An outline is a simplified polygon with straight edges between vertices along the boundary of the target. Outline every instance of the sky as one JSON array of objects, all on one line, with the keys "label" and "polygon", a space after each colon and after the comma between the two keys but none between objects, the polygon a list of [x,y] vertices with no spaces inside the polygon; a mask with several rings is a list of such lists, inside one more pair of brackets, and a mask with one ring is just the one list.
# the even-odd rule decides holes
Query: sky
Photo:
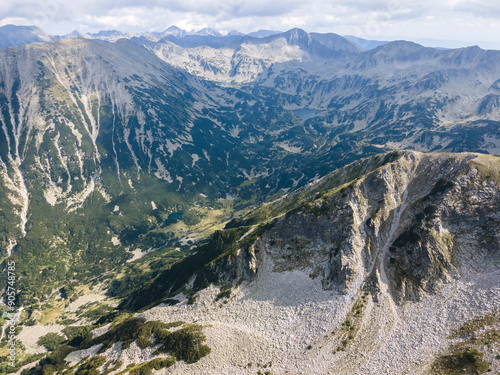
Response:
[{"label": "sky", "polygon": [[226,0],[121,0],[1,0],[0,15],[0,26],[9,24],[37,26],[49,33],[57,35],[67,34],[74,30],[89,32],[114,29],[131,32],[162,31],[173,24],[191,32],[208,26],[224,32],[237,30],[245,33],[262,29],[286,31],[297,26],[309,32],[331,32],[343,35],[354,35],[365,39],[382,40],[403,39],[417,41],[432,39],[464,42],[468,44],[478,44],[484,48],[500,48],[500,2],[496,0],[429,0],[417,1],[395,0]]}]

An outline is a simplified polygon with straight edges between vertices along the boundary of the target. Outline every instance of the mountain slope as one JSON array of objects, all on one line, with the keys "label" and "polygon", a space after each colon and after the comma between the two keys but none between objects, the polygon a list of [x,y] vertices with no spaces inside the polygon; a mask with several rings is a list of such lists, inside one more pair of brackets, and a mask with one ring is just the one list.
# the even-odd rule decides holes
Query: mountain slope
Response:
[{"label": "mountain slope", "polygon": [[[379,152],[402,148],[430,151],[466,151],[499,153],[500,53],[473,48],[440,51],[400,40],[364,52],[338,35],[309,33],[299,29],[257,38],[237,34],[221,36],[209,29],[192,36],[172,28],[164,32],[111,42],[76,38],[0,49],[0,244],[4,275],[0,287],[7,288],[9,263],[15,261],[24,352],[13,371],[43,355],[43,345],[51,351],[31,373],[61,373],[65,371],[120,372],[146,373],[153,368],[178,373],[255,373],[276,366],[276,372],[321,373],[446,373],[454,363],[474,371],[499,368],[496,350],[499,251],[499,157],[476,154],[438,154],[407,151]],[[110,30],[93,37],[113,39],[124,35]],[[0,361],[0,373],[9,367]]]},{"label": "mountain slope", "polygon": [[54,38],[37,27],[33,26],[21,26],[8,25],[0,27],[0,47],[6,47],[22,45],[31,43],[44,42],[50,41]]},{"label": "mountain slope", "polygon": [[[242,208],[288,189],[304,184],[331,169],[360,157],[360,150],[368,154],[377,152],[378,148],[367,145],[338,147],[337,142],[326,142],[295,121],[292,114],[266,95],[249,93],[233,88],[222,88],[200,80],[167,64],[136,44],[125,40],[113,44],[95,40],[69,39],[52,43],[27,45],[0,50],[0,102],[1,106],[0,157],[1,188],[3,192],[0,241],[5,256],[15,255],[24,268],[25,296],[36,294],[40,298],[66,279],[97,276],[129,258],[134,247],[145,250],[169,246],[174,251],[178,240],[184,237],[192,241],[207,234],[232,214],[234,204]],[[55,268],[52,263],[56,256],[64,259]]]},{"label": "mountain slope", "polygon": [[342,139],[379,145],[391,148],[458,152],[462,151],[500,153],[498,137],[499,120],[497,82],[500,76],[500,53],[473,47],[451,50],[439,50],[404,41],[391,42],[363,52],[342,37],[332,34],[306,33],[298,28],[264,38],[244,38],[233,40],[218,38],[217,45],[200,41],[199,45],[189,46],[175,41],[160,43],[143,43],[147,48],[168,63],[186,70],[204,79],[239,86],[242,90],[254,93],[258,91],[276,99],[284,107],[295,111],[295,115],[313,128],[320,127],[329,133],[342,134]]},{"label": "mountain slope", "polygon": [[[398,155],[365,159],[333,173],[296,193],[300,198],[293,209],[275,219],[263,219],[260,224],[227,229],[184,261],[162,275],[148,287],[129,298],[128,306],[143,306],[154,301],[153,306],[167,296],[181,302],[173,306],[160,305],[142,313],[148,319],[192,319],[212,327],[207,333],[208,344],[214,353],[191,367],[179,367],[171,373],[200,373],[214,366],[219,373],[248,374],[256,371],[246,363],[272,363],[272,371],[321,374],[334,370],[347,374],[384,372],[393,373],[432,373],[433,360],[447,350],[449,334],[467,321],[496,311],[500,297],[498,289],[500,258],[499,216],[500,195],[498,191],[500,160],[496,157],[473,154],[429,154],[402,152]],[[296,198],[290,195],[266,209],[272,216]],[[480,346],[492,363],[491,368],[500,370],[500,362],[492,356],[493,347]],[[168,275],[183,275],[184,285]],[[237,353],[227,357],[226,351],[237,346]]]},{"label": "mountain slope", "polygon": [[341,129],[350,134],[349,139],[398,148],[407,148],[431,151],[472,151],[487,150],[492,153],[498,153],[498,108],[496,104],[496,83],[499,77],[500,55],[499,51],[486,51],[472,47],[464,49],[441,51],[407,42],[391,42],[375,49],[348,57],[342,57],[329,61],[328,65],[322,62],[300,64],[293,62],[277,63],[253,82],[254,86],[265,86],[279,94],[285,107],[293,109],[310,108],[313,115],[306,119],[311,124],[329,124],[332,128]]},{"label": "mountain slope", "polygon": [[[412,43],[396,42],[362,53],[340,49],[335,52],[299,29],[265,38],[251,38],[232,52],[241,57],[237,65],[240,77],[260,74],[259,78],[238,88],[220,86],[193,76],[153,55],[149,50],[127,40],[111,43],[95,40],[73,39],[1,49],[0,77],[1,127],[0,136],[1,210],[1,244],[5,260],[14,253],[25,267],[26,296],[31,289],[38,289],[36,298],[48,294],[68,278],[94,277],[131,257],[133,251],[164,248],[188,250],[193,241],[204,238],[238,211],[298,188],[353,160],[391,148],[436,150],[497,152],[499,140],[497,84],[500,66],[498,53],[474,48],[446,51],[425,48]],[[293,56],[272,53],[276,49],[318,57],[314,60],[276,62],[280,58],[289,59]],[[248,66],[265,61],[266,75]],[[64,261],[54,267],[51,260],[62,255]],[[331,35],[324,38],[347,43],[336,37]],[[36,258],[42,248],[43,262]],[[319,57],[328,52],[335,58]],[[223,69],[215,62],[214,69]]]},{"label": "mountain slope", "polygon": [[233,35],[223,37],[213,36],[187,36],[182,38],[168,37],[155,43],[138,39],[136,41],[153,51],[158,57],[171,64],[184,69],[193,74],[210,80],[227,83],[245,83],[254,81],[260,73],[265,73],[272,64],[295,60],[300,61],[318,59],[323,62],[342,53],[353,54],[360,52],[359,48],[337,34],[322,34],[314,33],[310,34],[300,29],[292,29],[283,33],[278,33],[263,37],[256,37]]}]

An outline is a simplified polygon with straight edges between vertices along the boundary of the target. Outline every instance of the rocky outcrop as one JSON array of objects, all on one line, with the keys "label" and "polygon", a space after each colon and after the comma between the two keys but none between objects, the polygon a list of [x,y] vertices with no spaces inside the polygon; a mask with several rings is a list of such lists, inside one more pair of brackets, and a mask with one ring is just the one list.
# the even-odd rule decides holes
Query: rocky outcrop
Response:
[{"label": "rocky outcrop", "polygon": [[[275,271],[280,272],[298,269],[310,269],[312,278],[320,277],[325,289],[334,289],[346,293],[375,285],[378,292],[388,290],[396,301],[417,300],[426,294],[437,291],[441,285],[464,274],[497,270],[500,266],[500,222],[499,218],[500,194],[498,188],[500,161],[498,157],[473,154],[430,154],[401,151],[397,160],[390,162],[351,182],[326,191],[318,198],[305,198],[306,202],[276,220],[273,227],[258,238],[252,248],[251,260],[255,270],[265,261],[272,262]],[[318,196],[318,190],[336,175],[329,175],[319,185],[309,188],[313,197]]]}]

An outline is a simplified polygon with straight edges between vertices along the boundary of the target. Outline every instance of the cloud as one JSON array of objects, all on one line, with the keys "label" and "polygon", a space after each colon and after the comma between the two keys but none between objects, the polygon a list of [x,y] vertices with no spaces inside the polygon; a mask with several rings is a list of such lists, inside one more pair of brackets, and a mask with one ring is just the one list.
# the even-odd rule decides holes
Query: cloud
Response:
[{"label": "cloud", "polygon": [[93,32],[104,29],[116,29],[133,32],[148,31],[161,31],[173,24],[191,31],[209,26],[228,31],[234,29],[244,32],[248,32],[263,28],[267,29],[284,30],[294,27],[301,27],[308,31],[331,32],[342,34],[351,34],[374,39],[390,35],[401,37],[432,37],[493,39],[499,32],[500,5],[494,0],[423,0],[416,2],[404,0],[311,0],[307,2],[296,0],[223,0],[144,0],[140,3],[134,0],[17,0],[2,0],[0,23],[21,23],[25,20],[53,34],[64,34],[76,29]]},{"label": "cloud", "polygon": [[470,15],[473,15],[480,18],[488,18],[498,19],[500,15],[500,3],[497,1],[487,1],[484,0],[480,1],[473,1],[461,2],[457,4],[454,8],[456,11],[460,11]]}]

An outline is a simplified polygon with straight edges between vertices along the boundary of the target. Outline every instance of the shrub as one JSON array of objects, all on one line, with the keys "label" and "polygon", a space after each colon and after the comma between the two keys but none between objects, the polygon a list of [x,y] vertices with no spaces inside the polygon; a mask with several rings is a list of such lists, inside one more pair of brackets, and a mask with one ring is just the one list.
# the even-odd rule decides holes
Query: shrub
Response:
[{"label": "shrub", "polygon": [[49,333],[39,338],[37,342],[37,344],[46,348],[47,350],[52,351],[56,350],[65,340],[66,342],[66,338],[56,333]]},{"label": "shrub", "polygon": [[475,349],[467,348],[465,349],[456,351],[451,354],[440,356],[434,362],[432,367],[436,375],[450,375],[466,373],[469,374],[481,374],[489,370],[489,364],[483,360],[483,353],[481,353]]},{"label": "shrub", "polygon": [[128,375],[150,375],[153,373],[152,369],[157,371],[163,368],[167,368],[171,366],[176,362],[175,358],[169,357],[164,358],[157,358],[150,361],[142,364],[138,367],[130,371]]},{"label": "shrub", "polygon": [[91,333],[92,329],[92,326],[71,326],[63,329],[63,333],[68,337],[68,344],[74,347],[80,346],[85,340],[90,341],[92,337]]}]

